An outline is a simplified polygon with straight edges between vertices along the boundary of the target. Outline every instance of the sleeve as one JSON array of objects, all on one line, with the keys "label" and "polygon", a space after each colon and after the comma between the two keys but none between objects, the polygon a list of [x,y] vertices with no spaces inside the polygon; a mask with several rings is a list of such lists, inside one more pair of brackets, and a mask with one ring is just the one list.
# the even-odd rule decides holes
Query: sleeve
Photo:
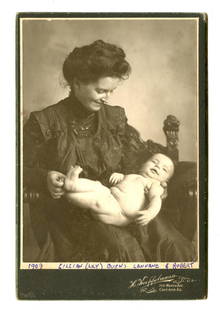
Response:
[{"label": "sleeve", "polygon": [[36,118],[32,112],[30,117],[26,123],[23,130],[23,177],[24,187],[31,189],[42,191],[44,192],[47,191],[46,179],[48,171],[42,160],[44,149],[45,144],[45,140],[40,128],[40,126]]}]

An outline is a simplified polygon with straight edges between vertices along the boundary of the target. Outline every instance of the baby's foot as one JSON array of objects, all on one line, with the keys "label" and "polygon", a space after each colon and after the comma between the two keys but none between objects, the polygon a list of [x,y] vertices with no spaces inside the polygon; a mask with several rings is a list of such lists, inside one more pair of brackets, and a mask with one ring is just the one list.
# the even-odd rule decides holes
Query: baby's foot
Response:
[{"label": "baby's foot", "polygon": [[70,178],[72,177],[79,176],[79,174],[84,170],[78,165],[73,166],[75,167],[71,166],[70,171],[71,169],[71,173]]},{"label": "baby's foot", "polygon": [[75,182],[78,180],[79,176],[79,175],[83,170],[80,166],[76,165],[75,167],[71,166],[71,167],[68,172],[65,179],[64,189],[67,191],[74,191],[75,186]]}]

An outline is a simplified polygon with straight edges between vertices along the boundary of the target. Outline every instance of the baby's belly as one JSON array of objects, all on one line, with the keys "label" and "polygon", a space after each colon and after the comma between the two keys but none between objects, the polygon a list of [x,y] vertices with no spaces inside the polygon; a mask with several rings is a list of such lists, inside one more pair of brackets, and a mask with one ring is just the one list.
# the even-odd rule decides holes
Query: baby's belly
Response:
[{"label": "baby's belly", "polygon": [[139,211],[144,208],[145,198],[144,191],[139,189],[132,188],[131,190],[122,191],[122,189],[115,187],[111,187],[111,192],[112,194],[119,203],[121,208],[125,214],[127,216],[132,218],[136,215],[137,211]]}]

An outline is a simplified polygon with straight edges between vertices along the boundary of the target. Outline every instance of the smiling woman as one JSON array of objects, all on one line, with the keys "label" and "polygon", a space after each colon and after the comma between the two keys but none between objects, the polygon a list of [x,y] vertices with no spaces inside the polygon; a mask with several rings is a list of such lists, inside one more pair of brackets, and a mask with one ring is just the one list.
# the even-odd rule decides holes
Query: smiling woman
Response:
[{"label": "smiling woman", "polygon": [[70,87],[71,91],[86,109],[91,112],[98,111],[103,103],[107,103],[109,98],[109,97],[119,84],[121,80],[128,78],[131,69],[129,64],[125,59],[125,54],[122,49],[112,44],[106,43],[101,40],[98,40],[90,45],[87,45],[80,48],[75,48],[68,56],[64,62],[63,69],[63,74]]},{"label": "smiling woman", "polygon": [[113,91],[116,89],[120,82],[120,79],[116,77],[103,77],[92,83],[86,84],[78,80],[74,80],[72,87],[73,92],[77,98],[78,98],[81,103],[88,111],[93,112],[99,111],[103,103],[108,103],[108,100]]},{"label": "smiling woman", "polygon": [[64,183],[68,172],[73,165],[81,166],[83,170],[82,176],[109,186],[109,178],[113,171],[126,174],[133,172],[135,168],[134,164],[140,153],[145,152],[145,144],[135,129],[128,124],[124,109],[118,106],[111,106],[107,104],[110,95],[124,79],[128,78],[131,69],[123,50],[118,46],[99,40],[91,44],[73,50],[67,57],[63,66],[63,74],[70,87],[70,95],[56,104],[37,112],[32,112],[24,128],[23,142],[24,166],[24,187],[40,191],[40,198],[30,208],[33,229],[40,248],[40,255],[33,260],[48,262],[105,262],[182,261],[192,261],[194,257],[193,246],[172,225],[159,216],[146,227],[135,226],[125,228],[108,225],[102,221],[95,219],[91,210],[79,208],[66,199]]}]

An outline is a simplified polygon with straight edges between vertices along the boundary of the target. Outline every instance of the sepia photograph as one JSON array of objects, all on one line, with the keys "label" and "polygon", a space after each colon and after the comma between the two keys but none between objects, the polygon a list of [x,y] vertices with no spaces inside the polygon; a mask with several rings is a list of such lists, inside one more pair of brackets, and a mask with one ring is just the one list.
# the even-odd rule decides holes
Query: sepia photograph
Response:
[{"label": "sepia photograph", "polygon": [[[178,298],[187,296],[195,290],[199,280],[195,277],[204,272],[206,261],[206,225],[200,225],[206,222],[206,202],[201,197],[206,185],[199,180],[207,174],[202,165],[206,156],[205,128],[200,129],[200,120],[204,118],[206,105],[204,91],[200,97],[202,73],[206,84],[205,61],[205,34],[199,31],[206,21],[204,16],[197,14],[145,14],[140,15],[88,14],[42,14],[21,13],[17,19],[17,57],[18,97],[19,181],[18,270],[27,278],[33,272],[63,270],[70,272],[86,272],[90,269],[100,274],[114,270],[132,272],[132,278],[126,273],[127,288],[131,293],[129,298]],[[119,294],[116,286],[113,294],[99,292],[84,288],[84,294],[80,283],[76,295],[67,295],[78,299],[127,297],[126,292]],[[28,291],[24,279],[20,275],[21,298],[33,299],[44,294]],[[201,296],[205,294],[205,278],[201,285]],[[99,287],[103,285],[104,278],[96,283]],[[167,288],[167,282],[173,283]]]}]

